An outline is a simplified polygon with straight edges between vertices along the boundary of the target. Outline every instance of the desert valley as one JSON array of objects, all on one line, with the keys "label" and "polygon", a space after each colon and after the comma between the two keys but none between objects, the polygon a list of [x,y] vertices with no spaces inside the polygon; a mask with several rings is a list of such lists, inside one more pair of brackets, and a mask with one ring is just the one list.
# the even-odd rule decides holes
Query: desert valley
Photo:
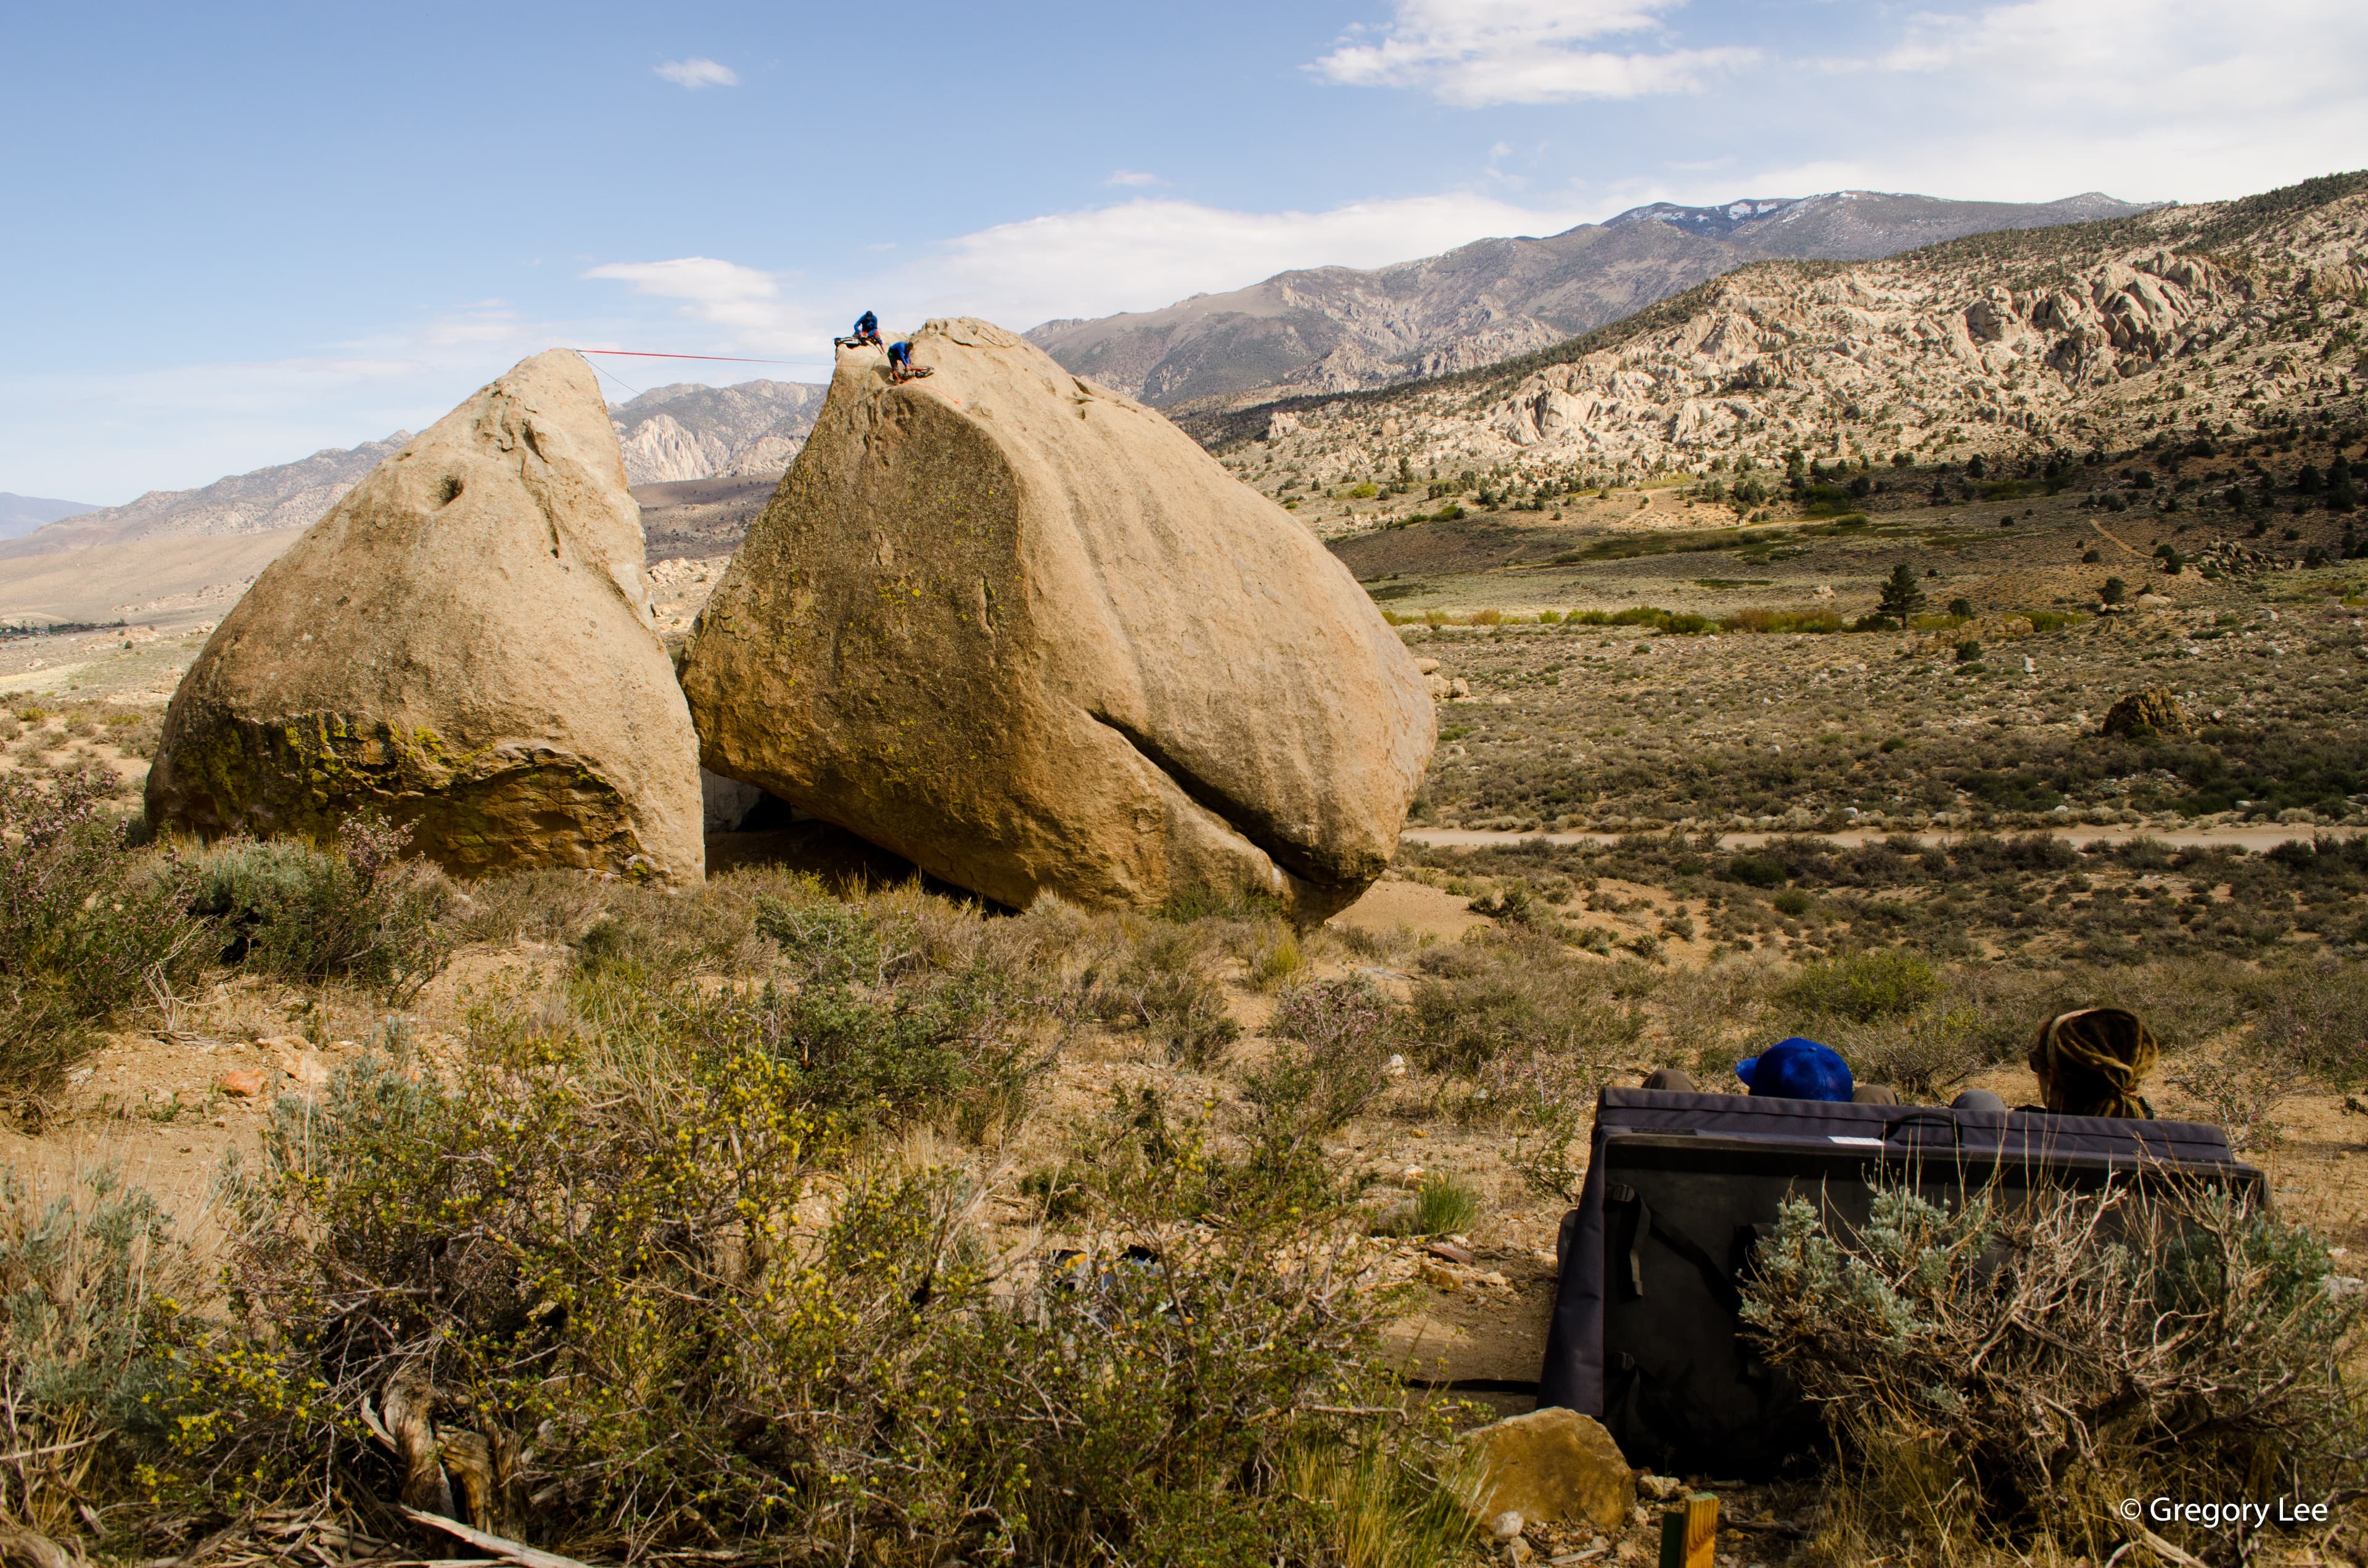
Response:
[{"label": "desert valley", "polygon": [[[837,348],[830,381],[664,385],[619,399],[598,352],[529,355],[422,428],[106,508],[9,496],[0,570],[0,1080],[12,1176],[0,1213],[0,1556],[38,1568],[644,1563],[1915,1564],[2368,1562],[2368,175],[2340,174],[2226,201],[1988,203],[1858,192],[1675,206],[1368,270],[1334,266],[1091,321],[896,323],[920,379],[868,344]],[[1605,1108],[1721,1116],[1789,1036],[1848,1064],[1834,1111],[1875,1116],[1872,1220],[1804,1200],[1700,1262],[1647,1209],[1605,1250]],[[2211,1159],[2026,1189],[1963,1177],[1975,1115],[2045,1121],[2047,1022],[2095,1007],[2135,1014],[2151,1124],[2225,1134]],[[1817,1435],[1774,1457],[1721,1448],[1644,1372],[1582,1415],[1551,1396],[1583,1268],[1612,1303],[1718,1296],[1726,1357]],[[1884,1164],[1918,1113],[1952,1130],[1946,1200]],[[2291,1504],[2255,1527],[2119,1512],[2155,1496]],[[1708,1498],[1716,1540],[1685,1557],[1688,1500]]]}]

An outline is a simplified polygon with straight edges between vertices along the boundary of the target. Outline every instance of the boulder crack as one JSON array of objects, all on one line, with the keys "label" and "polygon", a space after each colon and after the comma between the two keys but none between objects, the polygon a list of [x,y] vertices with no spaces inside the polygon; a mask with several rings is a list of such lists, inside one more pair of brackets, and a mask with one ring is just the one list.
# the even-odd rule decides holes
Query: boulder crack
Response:
[{"label": "boulder crack", "polygon": [[1327,886],[1332,880],[1319,869],[1304,848],[1276,833],[1270,818],[1203,778],[1171,755],[1154,739],[1123,722],[1099,711],[1089,711],[1090,717],[1122,738],[1144,760],[1168,778],[1183,794],[1224,822],[1283,869],[1303,881]]}]

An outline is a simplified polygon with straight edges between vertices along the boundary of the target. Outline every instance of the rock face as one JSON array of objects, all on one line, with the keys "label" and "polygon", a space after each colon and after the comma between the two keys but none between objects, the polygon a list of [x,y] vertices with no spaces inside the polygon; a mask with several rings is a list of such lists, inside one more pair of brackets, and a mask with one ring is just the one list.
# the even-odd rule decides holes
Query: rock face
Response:
[{"label": "rock face", "polygon": [[951,881],[1019,908],[1049,892],[1083,904],[1154,906],[1193,889],[1267,892],[1312,918],[1349,903],[1385,867],[1435,738],[1431,705],[1413,660],[1348,573],[1298,523],[1234,479],[1163,416],[1071,375],[1017,335],[968,319],[929,323],[912,341],[933,378],[892,387],[877,350],[846,351],[809,441],[709,602],[682,676],[710,769],[755,784]]},{"label": "rock face", "polygon": [[642,871],[696,881],[704,866],[697,742],[643,587],[643,539],[609,418],[593,373],[575,355],[555,350],[524,361],[378,466],[263,574],[216,631],[174,697],[146,792],[150,821],[201,834],[328,834],[344,815],[369,807],[415,827],[414,846],[461,874],[538,864]]},{"label": "rock face", "polygon": [[627,474],[634,485],[688,481],[718,476],[760,475],[776,480],[795,455],[820,406],[826,389],[819,385],[758,380],[722,388],[678,384],[655,388],[611,410]]},{"label": "rock face", "polygon": [[1526,1521],[1588,1520],[1610,1535],[1622,1530],[1636,1499],[1635,1477],[1609,1432],[1595,1418],[1561,1407],[1548,1407],[1478,1428],[1464,1437],[1465,1448],[1479,1460],[1480,1475],[1474,1495],[1474,1513],[1486,1520],[1506,1511],[1518,1512]]}]

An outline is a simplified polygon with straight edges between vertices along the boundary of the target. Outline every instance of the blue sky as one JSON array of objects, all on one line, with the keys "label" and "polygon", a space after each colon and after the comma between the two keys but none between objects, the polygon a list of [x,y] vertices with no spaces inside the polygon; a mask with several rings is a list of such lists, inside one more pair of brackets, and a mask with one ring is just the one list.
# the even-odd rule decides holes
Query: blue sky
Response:
[{"label": "blue sky", "polygon": [[1311,264],[1381,265],[1498,233],[1548,233],[1652,199],[1711,201],[1852,187],[2040,200],[2095,188],[2130,199],[2211,199],[2368,163],[2368,6],[2351,0],[2040,0],[1921,7],[1845,0],[1271,0],[1263,4],[537,6],[0,6],[0,490],[110,504],[423,425],[521,356],[558,343],[790,358],[778,368],[632,362],[610,395],[671,380],[821,379],[828,336],[868,304],[895,324],[966,311],[1024,328],[1048,317],[1146,308]]}]

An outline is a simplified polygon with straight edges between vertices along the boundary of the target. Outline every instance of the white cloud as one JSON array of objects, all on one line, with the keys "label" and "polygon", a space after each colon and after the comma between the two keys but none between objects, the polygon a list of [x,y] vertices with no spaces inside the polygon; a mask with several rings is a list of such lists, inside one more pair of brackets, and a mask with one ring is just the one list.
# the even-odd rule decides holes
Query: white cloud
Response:
[{"label": "white cloud", "polygon": [[1245,212],[1175,199],[1141,199],[1109,207],[1044,216],[981,230],[946,243],[933,261],[912,266],[896,281],[902,297],[928,299],[930,315],[962,309],[1022,328],[1045,319],[1156,309],[1191,294],[1243,287],[1286,269],[1329,265],[1368,267],[1432,254],[1492,234],[1552,233],[1581,220],[1571,212],[1526,209],[1483,195],[1462,193],[1354,203],[1322,211]]},{"label": "white cloud", "polygon": [[429,347],[442,347],[466,344],[496,344],[515,341],[520,329],[517,314],[504,301],[494,299],[461,307],[430,321],[424,332],[424,340]]},{"label": "white cloud", "polygon": [[1158,176],[1140,171],[1121,168],[1112,171],[1102,183],[1116,187],[1138,187],[1156,185],[1162,183]]},{"label": "white cloud", "polygon": [[585,277],[630,283],[639,293],[677,301],[686,318],[724,329],[713,351],[813,356],[864,306],[876,309],[892,330],[909,328],[934,315],[976,314],[1019,330],[1051,318],[1157,309],[1193,293],[1243,288],[1285,269],[1329,265],[1368,267],[1437,253],[1489,235],[1554,233],[1583,220],[1575,211],[1532,210],[1469,192],[1358,203],[1318,212],[1253,213],[1174,199],[1144,199],[993,226],[930,246],[928,254],[863,279],[785,289],[782,276],[728,261],[699,256],[595,267]]},{"label": "white cloud", "polygon": [[698,90],[712,86],[731,86],[738,85],[739,77],[732,69],[714,61],[701,57],[692,57],[682,60],[663,62],[653,68],[655,74],[666,80],[689,90]]},{"label": "white cloud", "polygon": [[1622,99],[1700,90],[1714,78],[1741,70],[1760,58],[1758,50],[1740,47],[1611,51],[1585,46],[1610,35],[1660,32],[1657,13],[1680,6],[1684,0],[1398,0],[1395,17],[1376,43],[1364,41],[1361,28],[1308,68],[1317,75],[1340,85],[1417,88],[1455,107],[1549,103],[1581,98]]},{"label": "white cloud", "polygon": [[[585,271],[584,278],[629,283],[639,294],[678,302],[682,317],[723,329],[722,339],[684,345],[682,350],[803,355],[809,368],[828,370],[827,344],[833,334],[846,331],[835,307],[825,312],[811,299],[784,298],[779,278],[774,273],[721,259],[693,256],[649,262],[605,264]],[[845,320],[851,322],[858,312],[848,310]]]},{"label": "white cloud", "polygon": [[655,262],[606,264],[588,269],[585,277],[630,282],[643,293],[726,306],[775,298],[780,290],[772,274],[734,263],[706,257],[693,256]]},{"label": "white cloud", "polygon": [[2126,0],[2109,7],[2086,0],[2016,0],[1911,16],[1897,39],[1868,53],[1817,62],[1830,71],[1850,74],[1868,119],[1894,130],[1817,165],[1843,183],[2008,199],[2048,199],[2095,188],[2130,199],[2211,199],[2244,194],[2359,165],[2368,142],[2368,96],[2358,91],[2358,62],[2368,56],[2368,7],[2350,0]]}]

